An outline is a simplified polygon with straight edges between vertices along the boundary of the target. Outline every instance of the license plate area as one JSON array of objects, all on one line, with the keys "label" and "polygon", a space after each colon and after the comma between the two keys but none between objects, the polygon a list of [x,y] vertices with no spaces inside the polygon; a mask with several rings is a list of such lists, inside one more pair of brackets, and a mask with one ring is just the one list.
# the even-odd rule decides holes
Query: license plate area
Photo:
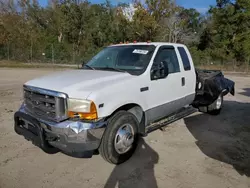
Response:
[{"label": "license plate area", "polygon": [[23,135],[27,140],[32,141],[33,144],[39,147],[43,147],[45,142],[44,133],[43,135],[43,130],[40,125],[40,124],[37,120],[30,116],[26,114],[20,113],[21,114],[16,113],[15,116],[15,132],[19,134],[19,135]]},{"label": "license plate area", "polygon": [[39,136],[39,130],[37,126],[33,126],[35,125],[30,122],[24,119],[20,118],[19,118],[18,122],[19,121],[18,125],[19,123],[20,128],[26,129],[27,130],[34,134],[35,136]]},{"label": "license plate area", "polygon": [[15,132],[20,135],[24,136],[26,140],[32,141],[32,143],[40,148],[45,152],[49,154],[53,154],[58,152],[58,149],[53,147],[49,145],[48,141],[46,140],[45,131],[41,126],[40,122],[35,118],[27,114],[19,111],[15,113],[14,118],[15,123],[14,126]]}]

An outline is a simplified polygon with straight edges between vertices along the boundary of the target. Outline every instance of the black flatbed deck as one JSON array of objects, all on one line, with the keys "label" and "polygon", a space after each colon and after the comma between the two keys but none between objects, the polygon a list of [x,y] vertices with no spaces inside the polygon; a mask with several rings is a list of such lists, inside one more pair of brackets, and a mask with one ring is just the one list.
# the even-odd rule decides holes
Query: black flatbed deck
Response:
[{"label": "black flatbed deck", "polygon": [[193,104],[194,107],[205,106],[207,106],[213,103],[221,94],[224,96],[230,93],[233,95],[235,94],[235,84],[236,83],[231,80],[224,77],[223,73],[219,70],[208,70],[196,69],[196,81],[197,79],[196,86],[196,95]]}]

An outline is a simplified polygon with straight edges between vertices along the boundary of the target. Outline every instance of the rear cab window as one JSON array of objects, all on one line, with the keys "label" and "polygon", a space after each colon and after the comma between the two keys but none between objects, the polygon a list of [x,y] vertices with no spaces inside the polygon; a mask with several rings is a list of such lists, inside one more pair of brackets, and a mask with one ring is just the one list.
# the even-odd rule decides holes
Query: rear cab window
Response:
[{"label": "rear cab window", "polygon": [[182,60],[183,66],[185,71],[187,71],[191,70],[191,67],[189,59],[185,49],[182,47],[178,47],[178,50],[180,54]]}]

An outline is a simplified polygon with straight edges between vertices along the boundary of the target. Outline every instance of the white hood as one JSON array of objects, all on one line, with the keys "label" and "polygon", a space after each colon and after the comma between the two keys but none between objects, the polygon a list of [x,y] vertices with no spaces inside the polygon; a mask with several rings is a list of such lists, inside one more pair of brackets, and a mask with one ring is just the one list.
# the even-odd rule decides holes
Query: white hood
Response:
[{"label": "white hood", "polygon": [[46,76],[41,77],[27,82],[25,85],[46,89],[66,93],[69,97],[74,98],[80,98],[85,99],[89,96],[91,92],[95,90],[104,88],[105,86],[109,86],[118,82],[122,82],[129,79],[135,77],[127,73],[119,72],[106,71],[92,70],[72,70],[60,72]]}]

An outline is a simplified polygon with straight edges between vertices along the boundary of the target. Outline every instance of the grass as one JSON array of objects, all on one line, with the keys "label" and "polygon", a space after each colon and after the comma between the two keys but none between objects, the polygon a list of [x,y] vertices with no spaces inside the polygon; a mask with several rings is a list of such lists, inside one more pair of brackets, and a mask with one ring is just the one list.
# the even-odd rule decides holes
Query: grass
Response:
[{"label": "grass", "polygon": [[[52,69],[50,68],[59,69],[77,69],[78,67],[78,65],[74,64],[61,64],[43,63],[27,63],[15,61],[1,60],[0,61],[0,68],[35,68]],[[211,70],[221,70],[224,72],[232,72],[239,73],[250,74],[250,67],[244,66],[238,66],[234,67],[230,65],[225,66],[217,65],[199,65],[195,67],[197,68]]]},{"label": "grass", "polygon": [[250,73],[250,66],[248,66],[244,64],[245,65],[237,66],[233,67],[232,65],[223,65],[225,66],[219,65],[200,65],[196,66],[197,68],[211,70],[221,70],[225,72],[235,72]]},{"label": "grass", "polygon": [[63,64],[57,64],[41,63],[26,63],[15,61],[11,61],[1,60],[0,63],[0,67],[3,68],[46,68],[50,69],[53,68],[58,68],[62,69],[66,68],[67,69],[72,69],[70,68],[74,69],[77,68],[77,65],[71,64],[73,65]]}]

